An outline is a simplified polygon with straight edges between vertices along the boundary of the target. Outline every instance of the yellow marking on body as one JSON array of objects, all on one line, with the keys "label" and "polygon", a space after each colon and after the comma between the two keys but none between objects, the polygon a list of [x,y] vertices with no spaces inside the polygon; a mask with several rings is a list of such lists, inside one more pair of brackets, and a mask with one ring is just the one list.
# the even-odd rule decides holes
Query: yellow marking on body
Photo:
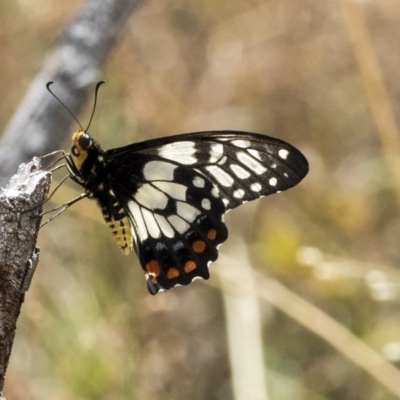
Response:
[{"label": "yellow marking on body", "polygon": [[130,254],[133,247],[133,240],[131,224],[129,218],[125,216],[122,219],[116,220],[112,217],[106,222],[113,235],[116,241],[118,246],[122,251],[126,255]]},{"label": "yellow marking on body", "polygon": [[180,274],[177,268],[173,267],[170,267],[167,272],[167,277],[168,279],[172,279],[177,278]]},{"label": "yellow marking on body", "polygon": [[71,153],[74,159],[74,162],[78,170],[81,170],[82,166],[86,159],[88,155],[88,151],[87,149],[83,149],[79,144],[79,140],[81,136],[85,134],[85,132],[81,130],[76,132],[72,135],[72,142],[73,144]]},{"label": "yellow marking on body", "polygon": [[206,248],[206,245],[204,241],[198,240],[194,242],[192,246],[193,250],[197,253],[203,253]]},{"label": "yellow marking on body", "polygon": [[189,273],[196,269],[197,267],[196,263],[193,261],[187,261],[184,266],[184,269],[186,273]]}]

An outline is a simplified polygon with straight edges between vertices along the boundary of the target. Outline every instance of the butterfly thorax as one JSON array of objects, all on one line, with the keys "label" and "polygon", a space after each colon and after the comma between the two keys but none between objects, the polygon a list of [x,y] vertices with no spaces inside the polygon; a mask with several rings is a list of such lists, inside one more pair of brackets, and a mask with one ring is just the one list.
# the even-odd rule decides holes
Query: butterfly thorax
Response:
[{"label": "butterfly thorax", "polygon": [[93,138],[83,131],[77,131],[72,137],[71,159],[73,164],[70,165],[70,172],[71,178],[85,188],[87,197],[96,199],[102,211],[104,218],[118,245],[125,254],[129,254],[133,247],[132,227],[129,219],[124,209],[116,197],[112,186],[111,179],[104,156],[104,152],[101,147]]},{"label": "butterfly thorax", "polygon": [[107,171],[104,159],[104,152],[98,143],[86,133],[83,131],[79,131],[73,134],[72,139],[73,144],[71,150],[71,158],[75,167],[74,172],[74,176],[85,189],[88,197],[96,197],[100,192],[104,190],[104,187],[109,180],[107,176]]}]

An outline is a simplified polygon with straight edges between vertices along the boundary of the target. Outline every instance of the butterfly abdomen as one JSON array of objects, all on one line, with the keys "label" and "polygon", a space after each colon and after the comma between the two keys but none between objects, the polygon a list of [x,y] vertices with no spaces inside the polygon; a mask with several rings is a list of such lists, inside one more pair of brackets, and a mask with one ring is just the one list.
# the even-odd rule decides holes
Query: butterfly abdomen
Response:
[{"label": "butterfly abdomen", "polygon": [[133,242],[132,225],[124,209],[116,198],[111,188],[108,192],[98,193],[96,197],[107,225],[111,232],[119,247],[125,255],[128,255],[131,251],[133,247]]},{"label": "butterfly abdomen", "polygon": [[87,180],[87,185],[88,197],[96,199],[101,209],[104,218],[118,246],[126,256],[131,252],[133,246],[133,239],[132,226],[129,218],[124,208],[116,196],[112,187],[110,178],[106,170],[103,158],[99,155],[99,159],[92,165],[89,176],[92,178]]}]

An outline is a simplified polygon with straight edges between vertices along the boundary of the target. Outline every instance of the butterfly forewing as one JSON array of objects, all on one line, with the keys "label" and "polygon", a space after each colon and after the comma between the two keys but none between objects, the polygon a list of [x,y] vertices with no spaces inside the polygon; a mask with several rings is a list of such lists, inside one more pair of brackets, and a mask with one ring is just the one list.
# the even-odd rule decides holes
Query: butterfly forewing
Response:
[{"label": "butterfly forewing", "polygon": [[170,160],[195,168],[210,180],[218,190],[227,210],[237,207],[244,202],[291,188],[299,182],[308,172],[308,164],[304,156],[296,148],[281,140],[264,135],[244,132],[228,131],[217,131],[215,132],[200,132],[147,141],[123,148],[112,150],[110,155],[119,157],[126,152],[140,152]]}]

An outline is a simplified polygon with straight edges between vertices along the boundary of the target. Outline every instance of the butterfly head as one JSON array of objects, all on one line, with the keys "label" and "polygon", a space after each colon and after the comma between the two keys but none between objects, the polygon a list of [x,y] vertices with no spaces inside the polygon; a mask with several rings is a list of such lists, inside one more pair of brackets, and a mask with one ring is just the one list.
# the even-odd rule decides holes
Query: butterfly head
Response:
[{"label": "butterfly head", "polygon": [[72,136],[72,143],[71,153],[74,158],[75,165],[80,171],[83,164],[86,160],[90,151],[93,147],[94,143],[93,139],[85,131],[81,130],[76,132]]}]

